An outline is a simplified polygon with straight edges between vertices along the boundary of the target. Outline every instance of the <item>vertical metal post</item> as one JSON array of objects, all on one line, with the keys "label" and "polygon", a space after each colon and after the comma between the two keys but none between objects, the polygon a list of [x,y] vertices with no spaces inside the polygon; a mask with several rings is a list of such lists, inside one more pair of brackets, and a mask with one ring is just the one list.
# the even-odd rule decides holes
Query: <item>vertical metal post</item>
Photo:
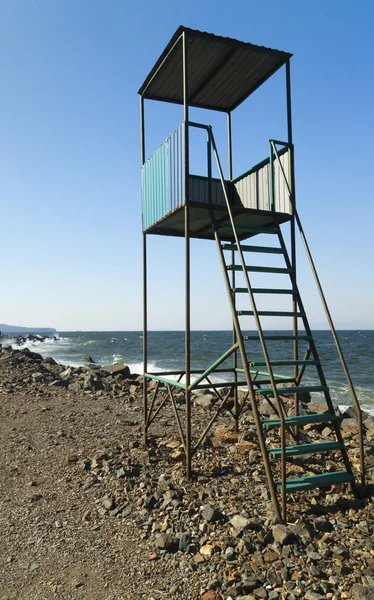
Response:
[{"label": "vertical metal post", "polygon": [[[231,112],[227,112],[227,126],[228,148],[228,179],[231,181],[233,177],[232,160],[232,137],[231,116]],[[239,412],[238,389],[236,384],[234,387],[234,404],[235,426],[235,431],[238,432],[239,428]],[[231,261],[232,265],[231,277],[232,297],[234,306],[236,306],[236,297],[234,291],[236,283],[235,272],[234,265],[235,267],[235,251],[232,251]],[[237,368],[238,364],[237,355],[237,350],[234,351],[233,358],[234,378],[234,382],[237,383]],[[233,345],[237,343],[237,339],[234,320],[232,334]]]},{"label": "vertical metal post", "polygon": [[186,33],[184,31],[182,40],[183,48],[183,92],[184,114],[184,216],[185,238],[185,384],[186,388],[185,393],[186,415],[186,433],[185,437],[186,445],[186,471],[187,479],[191,479],[191,402],[190,379],[190,238],[189,215],[188,197],[189,187],[189,127],[188,122],[189,118],[188,103],[188,68],[187,45]]},{"label": "vertical metal post", "polygon": [[[148,434],[148,398],[147,381],[144,374],[147,372],[147,253],[146,234],[144,231],[144,213],[143,216],[142,222],[143,234],[143,407],[144,429],[144,442],[147,443],[148,439],[147,432]],[[143,167],[145,160],[145,134],[144,111],[144,100],[143,96],[140,96],[140,132],[141,154],[141,166]],[[144,209],[143,204],[142,206],[142,212]]]},{"label": "vertical metal post", "polygon": [[212,204],[212,161],[211,142],[209,134],[209,131],[207,131],[207,165],[208,187],[208,198],[209,204]]},{"label": "vertical metal post", "polygon": [[[289,150],[289,169],[290,185],[292,196],[291,203],[292,207],[291,230],[291,257],[293,285],[295,290],[297,283],[296,264],[296,229],[295,218],[296,204],[295,189],[294,166],[294,152],[293,143],[292,120],[291,89],[290,58],[286,63],[286,84],[287,106],[287,123]],[[298,360],[298,341],[296,338],[293,343],[293,357],[295,361]],[[298,333],[298,321],[296,315],[293,318],[293,335],[296,337]],[[292,300],[292,310],[295,314],[298,310],[297,299],[297,295],[293,295]],[[295,415],[299,415],[299,396],[295,393]],[[297,381],[298,373],[298,368],[296,364],[294,367],[294,377]],[[299,432],[298,427],[296,427],[296,441],[298,444]]]},{"label": "vertical metal post", "polygon": [[232,179],[232,175],[233,177],[232,170],[232,135],[231,118],[231,114],[232,113],[228,112],[227,117],[227,121],[228,143],[228,177],[231,182]]}]

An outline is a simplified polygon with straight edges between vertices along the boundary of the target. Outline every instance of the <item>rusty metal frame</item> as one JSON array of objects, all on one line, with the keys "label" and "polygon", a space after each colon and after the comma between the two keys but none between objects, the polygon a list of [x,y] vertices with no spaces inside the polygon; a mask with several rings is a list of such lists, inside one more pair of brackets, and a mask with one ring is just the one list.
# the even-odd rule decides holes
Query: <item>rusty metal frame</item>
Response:
[{"label": "rusty metal frame", "polygon": [[[317,285],[344,371],[354,400],[359,428],[361,482],[365,486],[365,474],[362,413],[349,373],[296,208],[292,120],[290,59],[285,61],[286,85],[287,141],[270,140],[270,178],[273,178],[274,157],[278,163],[288,190],[291,209],[290,228],[290,255],[285,251],[285,259],[293,286],[292,301],[293,325],[293,358],[295,362],[292,378],[277,376],[273,371],[257,309],[254,295],[246,268],[244,255],[239,242],[247,235],[240,234],[235,223],[236,216],[245,211],[231,205],[228,184],[224,176],[211,126],[189,122],[189,106],[193,106],[188,87],[188,46],[186,32],[183,32],[171,50],[180,43],[182,47],[183,122],[184,126],[183,140],[184,204],[182,208],[184,214],[185,262],[185,364],[183,370],[154,373],[147,373],[148,344],[147,331],[147,255],[146,235],[152,231],[143,231],[143,377],[144,399],[144,439],[147,444],[149,428],[166,404],[171,403],[185,456],[187,479],[192,478],[192,459],[223,410],[227,410],[234,419],[236,432],[239,428],[239,418],[249,398],[271,497],[276,518],[286,520],[286,432],[299,442],[299,430],[287,426],[283,401],[276,385],[284,380],[294,381],[297,387],[304,376],[305,364],[299,368],[296,362],[299,357],[298,332],[298,311],[305,313],[296,280],[296,227],[298,227]],[[232,346],[209,369],[191,370],[190,238],[209,229],[213,231],[229,297],[232,316]],[[191,232],[190,221],[190,208],[194,206],[189,200],[189,126],[199,127],[207,131],[208,173],[209,187],[212,179],[212,154],[216,162],[226,206],[224,215],[216,215],[210,198],[208,206],[211,223]],[[266,366],[266,372],[253,371],[248,361],[236,308],[235,283],[235,266],[241,266]],[[256,389],[267,382],[272,388],[274,402],[264,393],[265,398],[280,421],[280,457],[281,479],[280,483],[281,501],[280,505],[271,469],[259,412],[257,404]],[[191,418],[193,392],[210,388],[218,399],[218,403],[204,430],[193,445]],[[230,224],[239,262],[235,264],[235,252],[231,253],[231,281],[228,273],[219,227],[224,223]],[[305,356],[305,361],[313,354],[321,384],[327,386],[306,315],[303,320],[305,330],[311,340]],[[230,111],[227,115],[228,180],[232,181],[232,132]],[[140,98],[141,144],[141,165],[145,163],[144,89]],[[353,473],[343,441],[339,425],[334,422],[336,437],[343,446],[342,455],[347,473]],[[284,171],[276,144],[286,146],[290,155],[288,176]],[[184,429],[174,393],[176,388],[184,392]],[[212,382],[209,375],[217,372],[232,373],[232,381]],[[274,221],[282,249],[286,248],[277,215],[274,209]],[[150,403],[147,382],[150,378],[157,382]],[[299,395],[294,393],[295,416],[300,414]],[[229,368],[219,367],[232,354],[233,366]],[[326,400],[330,412],[334,412],[330,394],[325,392]],[[247,393],[239,400],[238,389],[246,385]],[[242,359],[243,369],[238,369],[238,351]],[[161,388],[167,389],[165,397],[159,398]],[[235,405],[228,406],[228,401],[233,396]],[[191,382],[192,373],[199,375],[197,379]],[[244,381],[239,378],[240,371],[244,372]],[[178,375],[177,382],[168,378]],[[229,388],[225,393],[220,388]],[[186,383],[180,383],[184,376]]]}]

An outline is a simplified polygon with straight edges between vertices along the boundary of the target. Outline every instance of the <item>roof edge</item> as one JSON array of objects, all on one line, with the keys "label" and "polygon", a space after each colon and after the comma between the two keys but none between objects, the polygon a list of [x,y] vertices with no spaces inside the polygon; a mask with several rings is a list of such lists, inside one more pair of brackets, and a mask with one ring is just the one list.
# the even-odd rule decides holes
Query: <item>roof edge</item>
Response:
[{"label": "roof edge", "polygon": [[176,43],[183,33],[185,33],[194,37],[199,37],[207,39],[211,39],[225,43],[229,43],[233,45],[244,47],[249,47],[253,50],[263,54],[263,53],[280,56],[278,57],[283,59],[284,63],[294,55],[292,53],[257,45],[232,38],[192,29],[182,25],[180,25],[175,32],[167,45],[159,57],[138,91],[138,95],[142,95],[162,64],[169,54],[174,48]]}]

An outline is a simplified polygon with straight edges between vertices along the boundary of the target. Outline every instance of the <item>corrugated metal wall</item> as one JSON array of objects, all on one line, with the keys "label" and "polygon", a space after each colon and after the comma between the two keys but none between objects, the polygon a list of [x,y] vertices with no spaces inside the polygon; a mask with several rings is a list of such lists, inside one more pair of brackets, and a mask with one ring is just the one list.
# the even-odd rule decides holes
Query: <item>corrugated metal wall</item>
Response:
[{"label": "corrugated metal wall", "polygon": [[[190,175],[189,180],[189,201],[198,203],[209,204],[209,181],[207,177]],[[212,178],[211,185],[211,189],[212,203],[216,205],[225,205],[225,198],[220,180]]]},{"label": "corrugated metal wall", "polygon": [[[164,217],[184,204],[183,132],[183,123],[151,157],[142,167],[143,229],[147,229]],[[257,210],[271,210],[270,191],[270,167],[268,159],[252,169],[229,185],[230,199],[234,205]],[[274,160],[274,198],[276,211],[291,214],[288,192],[278,160]],[[208,178],[194,175],[189,176],[189,198],[192,203],[209,204],[209,183]],[[211,186],[211,200],[214,205],[225,205],[225,199],[220,180],[212,177]],[[279,158],[287,178],[289,173],[289,151],[279,152]]]},{"label": "corrugated metal wall", "polygon": [[170,212],[183,205],[184,197],[183,145],[183,123],[143,165],[142,172],[142,195],[143,217],[143,230],[148,228],[168,214]]},{"label": "corrugated metal wall", "polygon": [[[239,179],[234,182],[236,193],[235,202],[238,202],[245,207],[261,210],[270,210],[270,167],[269,161],[255,168]],[[274,208],[278,212],[290,213],[290,205],[288,192],[278,160],[274,160]],[[289,151],[278,156],[287,177],[289,172]]]}]

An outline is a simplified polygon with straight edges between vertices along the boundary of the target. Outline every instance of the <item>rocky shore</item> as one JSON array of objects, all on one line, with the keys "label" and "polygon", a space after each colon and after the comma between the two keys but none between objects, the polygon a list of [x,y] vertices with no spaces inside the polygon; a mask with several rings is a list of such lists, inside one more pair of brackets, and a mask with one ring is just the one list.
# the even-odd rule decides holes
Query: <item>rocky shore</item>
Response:
[{"label": "rocky shore", "polygon": [[[374,421],[367,415],[365,421],[369,495],[360,499],[354,498],[349,488],[342,486],[296,494],[290,499],[287,525],[275,523],[250,412],[244,413],[239,434],[235,433],[229,416],[221,418],[194,459],[194,482],[184,480],[183,454],[171,411],[160,412],[147,447],[142,442],[142,380],[122,364],[99,368],[67,367],[29,351],[0,346],[1,435],[0,522],[2,550],[0,554],[0,600],[64,599],[121,600],[129,599],[244,600],[313,600],[374,599],[374,513],[370,495],[374,460]],[[332,453],[294,458],[288,465],[296,477],[301,468],[335,470],[339,458]],[[357,424],[352,411],[342,415],[342,430],[354,468],[358,468]],[[215,400],[209,393],[195,396],[193,415],[195,431],[209,418]],[[307,433],[310,438],[329,437],[328,427],[310,426]],[[302,411],[317,412],[325,409],[305,397]],[[264,400],[259,407],[266,415],[270,408]]]}]

